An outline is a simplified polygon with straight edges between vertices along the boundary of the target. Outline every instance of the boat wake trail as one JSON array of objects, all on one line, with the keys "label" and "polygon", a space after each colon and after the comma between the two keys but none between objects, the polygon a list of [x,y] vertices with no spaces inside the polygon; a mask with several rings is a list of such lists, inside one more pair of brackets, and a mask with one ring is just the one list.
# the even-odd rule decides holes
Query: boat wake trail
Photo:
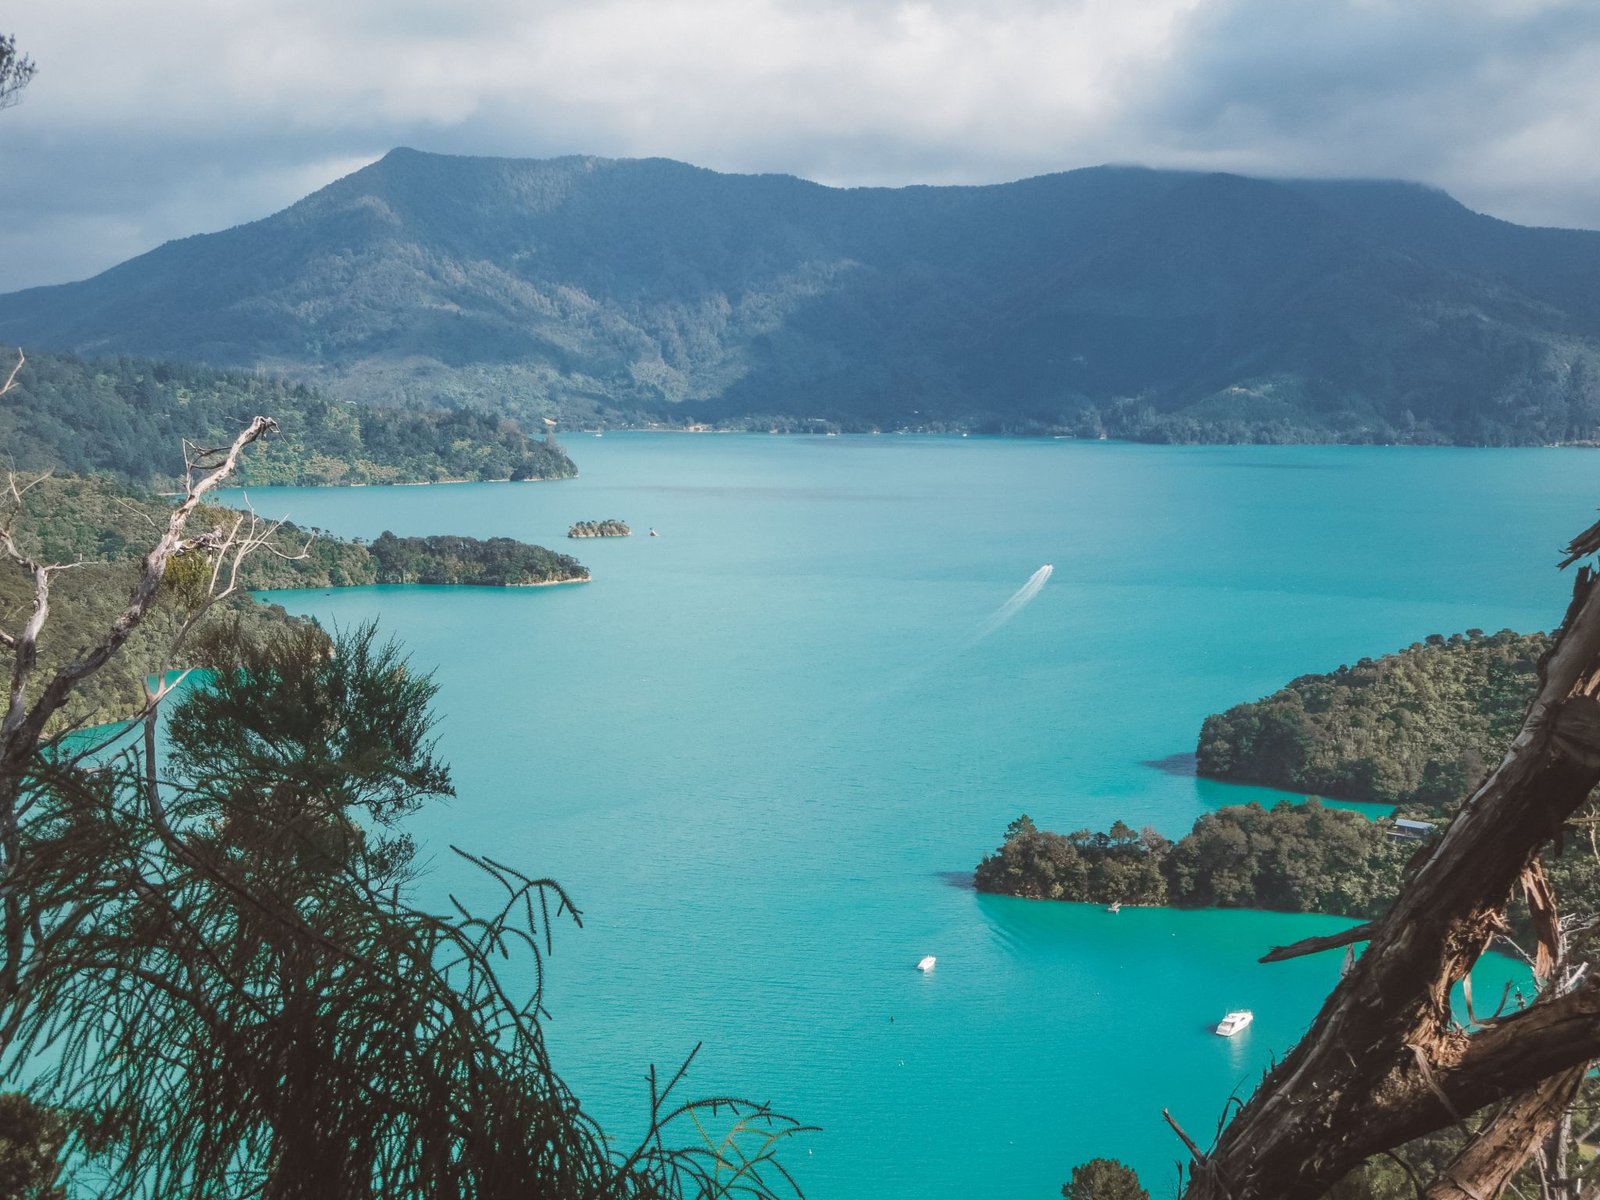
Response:
[{"label": "boat wake trail", "polygon": [[1045,564],[1038,569],[1017,592],[1013,595],[983,623],[974,641],[981,641],[1007,623],[1040,592],[1053,573],[1053,565]]}]

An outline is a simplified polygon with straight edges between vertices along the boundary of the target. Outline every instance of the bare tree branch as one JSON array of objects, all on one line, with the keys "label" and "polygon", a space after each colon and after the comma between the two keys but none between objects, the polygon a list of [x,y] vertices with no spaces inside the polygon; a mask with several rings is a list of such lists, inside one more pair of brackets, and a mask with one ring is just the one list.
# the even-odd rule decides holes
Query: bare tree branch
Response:
[{"label": "bare tree branch", "polygon": [[[48,575],[38,573],[34,618],[14,646],[16,654],[11,705],[0,725],[0,771],[17,767],[37,744],[49,719],[64,704],[76,685],[96,672],[115,654],[145,617],[153,603],[169,559],[182,552],[206,546],[209,534],[191,540],[184,537],[188,520],[205,495],[230,477],[244,448],[278,427],[270,417],[256,417],[225,450],[209,450],[198,458],[191,456],[186,495],[173,511],[165,533],[144,559],[137,584],[123,612],[114,621],[98,643],[83,657],[58,669],[29,708],[16,687],[16,674],[31,675],[37,660],[37,637],[48,602]],[[223,456],[215,463],[204,460]]]},{"label": "bare tree branch", "polygon": [[18,374],[26,361],[23,351],[19,348],[17,352],[17,361],[10,372],[4,384],[0,386],[0,396],[3,396],[15,387]]},{"label": "bare tree branch", "polygon": [[1207,1160],[1211,1169],[1191,1177],[1185,1200],[1312,1200],[1361,1161],[1562,1073],[1600,1055],[1600,988],[1587,983],[1469,1035],[1453,1024],[1451,992],[1504,925],[1504,909],[1515,886],[1600,780],[1600,592],[1593,571],[1581,568],[1564,622],[1540,666],[1540,688],[1504,761],[1468,801],[1413,875],[1387,915],[1371,929],[1368,949],[1336,987],[1308,1033],[1225,1129]]},{"label": "bare tree branch", "polygon": [[1376,927],[1376,922],[1367,922],[1333,934],[1312,937],[1281,947],[1274,947],[1258,960],[1262,963],[1273,963],[1342,947],[1370,939]]},{"label": "bare tree branch", "polygon": [[7,480],[11,512],[0,526],[0,552],[34,577],[32,614],[19,634],[5,636],[13,660],[5,713],[0,719],[0,951],[0,997],[15,997],[21,983],[20,972],[30,932],[38,925],[37,915],[30,913],[18,872],[23,868],[18,839],[19,805],[29,766],[37,754],[50,719],[64,707],[76,686],[99,671],[126,642],[154,606],[169,560],[184,553],[219,549],[216,533],[185,537],[188,521],[205,496],[231,476],[244,449],[278,427],[271,418],[258,416],[224,449],[209,451],[190,468],[186,494],[170,515],[166,531],[143,560],[137,581],[125,607],[86,655],[57,669],[35,696],[33,686],[39,663],[39,640],[49,614],[51,576],[56,569],[22,553],[13,534],[27,491],[42,481],[37,478],[23,487],[14,474]]}]

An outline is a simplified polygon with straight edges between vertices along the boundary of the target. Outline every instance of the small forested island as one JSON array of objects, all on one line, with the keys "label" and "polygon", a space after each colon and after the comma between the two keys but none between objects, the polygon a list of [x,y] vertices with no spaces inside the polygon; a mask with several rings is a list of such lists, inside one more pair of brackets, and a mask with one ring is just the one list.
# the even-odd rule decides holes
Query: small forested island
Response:
[{"label": "small forested island", "polygon": [[1488,636],[1475,629],[1448,638],[1436,634],[1397,653],[1298,678],[1268,697],[1205,719],[1197,746],[1197,770],[1203,776],[1352,800],[1395,804],[1424,813],[1447,813],[1504,754],[1532,699],[1537,661],[1550,645],[1549,634],[1503,631]]},{"label": "small forested island", "polygon": [[1392,839],[1389,822],[1371,822],[1356,812],[1327,808],[1314,799],[1301,804],[1285,801],[1268,810],[1257,804],[1226,808],[1203,815],[1177,844],[1149,828],[1138,832],[1119,820],[1105,833],[1082,830],[1066,835],[1039,830],[1026,814],[1009,825],[1003,845],[979,864],[974,877],[977,890],[1027,898],[1194,907],[1249,907],[1367,917],[1378,915],[1399,888],[1402,870],[1418,846]]},{"label": "small forested island", "polygon": [[[240,464],[236,482],[255,485],[333,485],[563,479],[577,476],[575,465],[549,435],[533,436],[512,420],[472,408],[377,407],[336,401],[311,388],[278,378],[140,358],[88,361],[65,355],[29,353],[17,376],[17,385],[0,400],[0,444],[16,469],[106,474],[132,484],[167,488],[183,474],[182,443],[225,446],[249,414],[272,413],[279,429]],[[0,349],[0,363],[14,364],[18,352]]]},{"label": "small forested island", "polygon": [[631,528],[624,522],[616,518],[597,521],[580,521],[569,527],[567,538],[626,537],[631,536]]},{"label": "small forested island", "polygon": [[589,581],[589,572],[574,558],[538,546],[502,537],[483,540],[462,536],[398,537],[387,530],[367,546],[375,564],[377,583],[410,583],[518,587]]}]

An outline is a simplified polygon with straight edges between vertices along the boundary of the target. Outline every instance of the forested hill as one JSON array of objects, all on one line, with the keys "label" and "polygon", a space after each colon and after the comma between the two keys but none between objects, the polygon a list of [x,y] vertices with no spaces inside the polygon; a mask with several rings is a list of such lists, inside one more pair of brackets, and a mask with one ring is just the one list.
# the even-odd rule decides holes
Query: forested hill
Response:
[{"label": "forested hill", "polygon": [[466,403],[523,416],[766,422],[765,416],[830,419],[850,428],[960,426],[1172,439],[1327,439],[1543,443],[1600,438],[1600,233],[1519,227],[1471,212],[1439,191],[1398,183],[1287,181],[1102,166],[996,186],[833,189],[785,176],[727,176],[665,160],[459,158],[399,150],[273,216],[241,227],[173,242],[84,282],[0,296],[0,340],[95,355],[134,353],[285,370],[330,385],[340,398]]},{"label": "forested hill", "polygon": [[1341,667],[1332,673],[1299,677],[1268,697],[1206,718],[1198,742],[1198,770],[1202,775],[1339,798],[1402,804],[1419,811],[1449,814],[1502,756],[1520,727],[1535,690],[1537,661],[1550,645],[1549,635],[1469,630],[1466,635],[1434,636],[1394,654]]},{"label": "forested hill", "polygon": [[[334,401],[306,386],[264,376],[127,357],[91,362],[29,350],[15,388],[0,399],[0,445],[9,468],[107,474],[141,485],[168,484],[183,474],[182,442],[224,446],[256,415],[273,416],[280,428],[241,464],[241,482],[260,484],[402,483],[459,480],[568,478],[577,473],[571,460],[542,434],[534,438],[510,419],[483,411],[410,408],[385,409]],[[0,346],[0,383],[16,361],[16,351]]]}]

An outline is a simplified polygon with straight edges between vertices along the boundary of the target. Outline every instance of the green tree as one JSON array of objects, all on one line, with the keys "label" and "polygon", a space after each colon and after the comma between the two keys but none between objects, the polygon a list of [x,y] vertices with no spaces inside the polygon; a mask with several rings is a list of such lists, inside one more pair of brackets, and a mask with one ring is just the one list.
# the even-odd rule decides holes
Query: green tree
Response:
[{"label": "green tree", "polygon": [[1130,1168],[1115,1159],[1097,1158],[1073,1168],[1070,1179],[1062,1188],[1063,1200],[1150,1200],[1149,1192],[1141,1186],[1138,1175]]},{"label": "green tree", "polygon": [[[68,1152],[94,1167],[101,1197],[254,1195],[266,1200],[368,1200],[427,1197],[651,1197],[726,1193],[730,1154],[704,1145],[672,1149],[661,1138],[676,1080],[656,1089],[650,1138],[628,1153],[615,1153],[551,1067],[539,1025],[541,964],[556,920],[578,913],[560,886],[469,855],[502,897],[489,913],[435,914],[412,905],[415,849],[395,823],[452,787],[431,743],[433,683],[366,626],[329,639],[313,626],[279,630],[254,643],[235,625],[212,632],[208,654],[220,667],[173,706],[164,764],[151,759],[152,738],[107,763],[44,763],[32,785],[23,845],[31,891],[48,914],[71,909],[69,923],[46,922],[27,975],[28,995],[9,1021],[9,1048],[21,1059],[55,1047],[55,1062],[27,1083],[45,1106],[88,1115],[69,1133]],[[734,1103],[734,1156],[748,1166],[736,1189],[770,1196],[763,1172],[790,1124],[761,1106]]]},{"label": "green tree", "polygon": [[1435,634],[1395,654],[1296,679],[1272,695],[1207,718],[1200,735],[1196,761],[1202,775],[1348,799],[1410,805],[1431,813],[1450,812],[1502,756],[1520,725],[1532,694],[1536,664],[1551,642],[1547,635],[1473,631],[1447,638]]}]

